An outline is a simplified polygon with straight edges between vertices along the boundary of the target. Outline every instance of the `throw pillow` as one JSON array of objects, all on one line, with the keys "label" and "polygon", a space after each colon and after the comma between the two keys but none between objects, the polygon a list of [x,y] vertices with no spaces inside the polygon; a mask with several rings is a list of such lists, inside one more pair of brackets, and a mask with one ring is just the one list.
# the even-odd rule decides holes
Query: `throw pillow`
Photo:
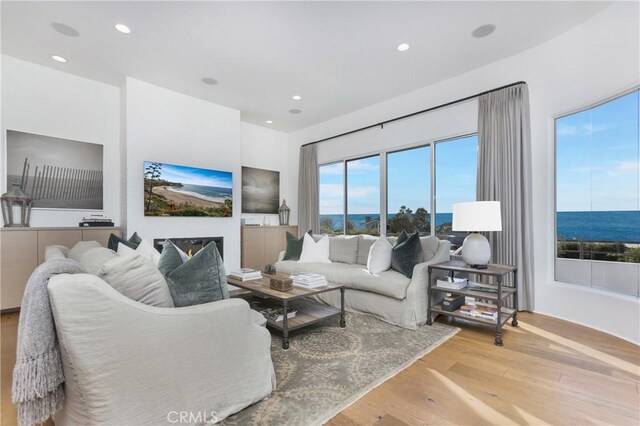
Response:
[{"label": "throw pillow", "polygon": [[414,266],[423,261],[423,250],[418,232],[408,237],[405,231],[398,237],[395,245],[392,249],[391,268],[401,273],[409,278],[412,278]]},{"label": "throw pillow", "polygon": [[132,255],[141,256],[147,258],[153,262],[157,267],[160,257],[160,253],[154,248],[150,242],[146,240],[142,240],[138,246],[135,250],[126,245],[119,241],[118,245],[117,254],[122,256],[125,255]]},{"label": "throw pillow", "polygon": [[97,241],[80,241],[74,245],[69,251],[66,257],[73,260],[79,262],[81,257],[87,252],[92,249],[102,247]]},{"label": "throw pillow", "polygon": [[108,283],[115,289],[122,294],[141,303],[153,306],[162,307],[174,307],[174,305],[167,283],[162,275],[149,259],[139,256],[117,256],[104,264],[100,269],[96,275]]},{"label": "throw pillow", "polygon": [[375,243],[371,246],[367,262],[367,268],[371,274],[377,274],[386,271],[391,267],[392,247],[386,236],[382,235],[377,239]]},{"label": "throw pillow", "polygon": [[136,249],[142,240],[135,231],[134,234],[127,240],[120,237],[112,233],[110,234],[107,247],[108,248],[114,251],[118,251],[118,244],[121,243],[128,247],[132,249]]},{"label": "throw pillow", "polygon": [[[299,260],[302,250],[303,246],[303,242],[304,236],[299,238],[289,232],[286,232],[286,243],[287,241],[286,249],[283,260]],[[309,230],[307,234],[311,236],[313,231]]]},{"label": "throw pillow", "polygon": [[302,252],[298,261],[298,263],[332,263],[329,257],[330,252],[329,237],[327,236],[322,237],[317,243],[310,234],[305,234],[303,238],[303,243]]},{"label": "throw pillow", "polygon": [[117,256],[117,255],[114,251],[107,248],[101,247],[97,247],[99,248],[94,248],[88,251],[83,255],[81,257],[79,263],[85,268],[87,272],[91,274],[96,275],[102,266],[107,262]]},{"label": "throw pillow", "polygon": [[158,268],[165,277],[175,306],[179,307],[196,305],[229,298],[229,294],[224,265],[215,243],[210,243],[189,259],[184,261],[177,247],[169,241],[165,241]]},{"label": "throw pillow", "polygon": [[366,266],[367,264],[370,249],[373,244],[378,238],[370,235],[359,235],[358,238],[357,259],[355,263]]},{"label": "throw pillow", "polygon": [[358,247],[358,236],[333,236],[329,237],[330,253],[329,259],[333,262],[340,262],[350,264],[356,264]]}]

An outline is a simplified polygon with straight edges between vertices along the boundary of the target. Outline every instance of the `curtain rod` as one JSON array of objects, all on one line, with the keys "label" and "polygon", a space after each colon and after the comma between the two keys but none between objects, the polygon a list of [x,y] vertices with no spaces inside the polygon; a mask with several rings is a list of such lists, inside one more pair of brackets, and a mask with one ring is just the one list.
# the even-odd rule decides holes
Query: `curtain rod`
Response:
[{"label": "curtain rod", "polygon": [[390,123],[432,111],[469,100],[490,93],[518,85],[527,84],[523,81],[519,81],[489,90],[473,95],[462,98],[439,105],[394,118],[381,122],[360,128],[336,135],[312,142],[307,143],[302,145],[302,147],[323,142],[348,135],[369,129],[380,126],[383,130],[384,125]]}]

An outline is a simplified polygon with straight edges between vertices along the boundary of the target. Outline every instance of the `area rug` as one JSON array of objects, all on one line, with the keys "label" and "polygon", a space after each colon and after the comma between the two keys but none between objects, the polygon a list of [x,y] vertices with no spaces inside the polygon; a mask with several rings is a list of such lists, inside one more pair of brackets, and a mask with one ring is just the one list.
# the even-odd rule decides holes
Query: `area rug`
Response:
[{"label": "area rug", "polygon": [[347,313],[347,328],[340,328],[337,321],[329,321],[300,330],[290,336],[290,348],[286,351],[282,350],[279,334],[272,333],[272,356],[277,378],[277,388],[270,397],[226,419],[223,425],[321,425],[371,390],[399,372],[456,334],[460,329],[445,324],[435,323],[431,326],[422,326],[415,330],[407,330],[383,322],[370,315]]}]

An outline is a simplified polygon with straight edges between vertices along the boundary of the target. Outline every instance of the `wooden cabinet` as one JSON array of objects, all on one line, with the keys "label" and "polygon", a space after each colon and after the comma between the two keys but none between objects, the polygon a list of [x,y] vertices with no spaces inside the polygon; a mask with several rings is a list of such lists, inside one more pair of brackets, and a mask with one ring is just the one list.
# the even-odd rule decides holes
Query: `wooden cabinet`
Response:
[{"label": "wooden cabinet", "polygon": [[296,235],[298,231],[297,226],[243,226],[241,236],[241,266],[251,268],[262,270],[266,264],[272,264],[277,261],[279,253],[286,249],[286,231]]},{"label": "wooden cabinet", "polygon": [[4,228],[0,229],[0,310],[20,308],[25,286],[33,270],[44,261],[45,248],[50,245],[61,245],[71,248],[79,241],[98,241],[105,247],[111,233],[121,236],[121,229],[112,227],[106,228]]}]

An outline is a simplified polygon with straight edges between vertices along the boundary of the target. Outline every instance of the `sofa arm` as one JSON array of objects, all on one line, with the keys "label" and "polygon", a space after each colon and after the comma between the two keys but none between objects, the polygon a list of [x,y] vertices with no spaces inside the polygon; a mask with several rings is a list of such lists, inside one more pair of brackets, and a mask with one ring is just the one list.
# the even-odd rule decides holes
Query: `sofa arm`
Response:
[{"label": "sofa arm", "polygon": [[161,308],[141,304],[124,296],[96,276],[85,274],[61,274],[50,279],[48,288],[63,359],[64,373],[67,380],[66,418],[60,424],[167,424],[169,411],[178,411],[215,413],[218,420],[268,396],[275,387],[275,377],[270,353],[271,337],[268,331],[256,323],[256,319],[247,302],[241,299],[229,299],[185,308]]},{"label": "sofa arm", "polygon": [[426,283],[428,279],[428,266],[439,263],[446,262],[450,260],[450,242],[445,240],[441,240],[437,250],[433,257],[427,261],[414,266],[412,281],[417,280]]}]

